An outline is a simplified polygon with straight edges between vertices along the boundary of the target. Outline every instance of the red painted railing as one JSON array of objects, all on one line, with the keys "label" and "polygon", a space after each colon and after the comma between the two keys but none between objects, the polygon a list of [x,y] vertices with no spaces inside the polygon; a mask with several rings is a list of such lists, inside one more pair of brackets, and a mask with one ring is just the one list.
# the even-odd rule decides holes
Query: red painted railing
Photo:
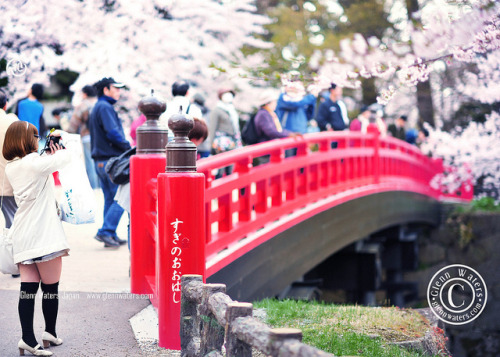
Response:
[{"label": "red painted railing", "polygon": [[[431,187],[431,180],[445,171],[442,162],[423,155],[419,149],[402,141],[389,137],[382,138],[377,134],[363,134],[351,132],[328,132],[305,135],[301,138],[276,140],[239,149],[198,161],[198,172],[205,175],[204,203],[205,207],[205,222],[199,222],[204,226],[206,243],[205,250],[206,278],[272,237],[296,224],[338,204],[364,196],[389,191],[405,191],[418,193],[438,200],[451,199],[465,201],[472,200],[471,184],[459,186],[456,192],[445,192],[441,187]],[[139,294],[153,294],[152,302],[156,307],[158,303],[158,273],[161,264],[170,264],[169,256],[159,249],[158,215],[155,209],[160,204],[166,207],[172,202],[156,202],[170,197],[158,197],[157,177],[165,167],[165,156],[137,155],[131,159],[131,233],[131,292]],[[232,166],[232,173],[216,179],[217,173],[227,166]],[[168,343],[160,346],[176,349],[178,343],[174,342],[173,347]],[[266,157],[269,162],[258,165],[253,164]],[[285,154],[294,150],[293,157]]]},{"label": "red painted railing", "polygon": [[[443,166],[440,160],[434,160],[426,156],[416,147],[391,137],[382,138],[377,134],[363,134],[351,132],[329,132],[306,135],[302,138],[277,140],[236,150],[198,161],[198,172],[204,173],[206,178],[205,202],[206,206],[206,245],[207,276],[209,276],[261,243],[293,225],[335,205],[360,196],[386,191],[408,191],[420,193],[437,199],[452,198],[460,200],[471,200],[472,190],[444,194],[440,189],[432,188],[429,183],[435,175],[443,172]],[[217,169],[234,164],[232,174],[215,180]],[[269,163],[257,166],[252,165],[256,159],[270,154]],[[285,157],[285,150],[296,149],[296,156]]]}]

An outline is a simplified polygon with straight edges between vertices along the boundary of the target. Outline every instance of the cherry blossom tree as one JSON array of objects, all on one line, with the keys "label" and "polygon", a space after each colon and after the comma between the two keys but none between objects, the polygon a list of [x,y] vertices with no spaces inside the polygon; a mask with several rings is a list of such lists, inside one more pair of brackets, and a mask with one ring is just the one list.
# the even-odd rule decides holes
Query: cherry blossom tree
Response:
[{"label": "cherry blossom tree", "polygon": [[341,44],[341,51],[337,54],[330,50],[325,52],[324,59],[325,65],[320,69],[320,73],[330,77],[336,74],[334,79],[347,86],[358,87],[360,77],[368,78],[373,76],[380,78],[379,85],[382,89],[378,101],[385,105],[400,88],[413,87],[419,82],[428,80],[430,75],[435,69],[435,63],[444,63],[448,65],[465,62],[477,64],[475,77],[490,85],[490,79],[494,79],[497,72],[493,70],[498,64],[496,51],[500,48],[500,4],[489,1],[473,1],[470,6],[451,7],[440,1],[430,1],[419,15],[423,24],[421,28],[414,27],[410,21],[406,25],[402,37],[412,41],[413,52],[409,52],[409,44],[404,41],[387,38],[378,39],[373,37],[366,40],[360,35],[354,35],[353,39],[345,39]]},{"label": "cherry blossom tree", "polygon": [[[441,88],[435,86],[435,93],[445,92],[454,105],[448,113],[451,117],[461,102],[471,98],[484,103],[495,103],[500,101],[499,79],[500,57],[500,3],[491,1],[463,1],[451,7],[441,1],[429,1],[417,15],[422,25],[418,27],[410,23],[406,24],[399,40],[389,38],[366,38],[359,35],[341,42],[341,52],[327,51],[324,55],[324,65],[320,70],[320,74],[345,86],[358,87],[360,78],[376,77],[380,88],[379,102],[386,105],[386,112],[393,113],[399,109],[403,98],[411,99],[407,106],[415,106],[415,86],[420,82],[435,78],[446,68],[459,72],[455,87]],[[475,184],[493,192],[500,190],[499,160],[500,156],[498,149],[500,142],[500,115],[492,112],[484,123],[471,122],[468,126],[447,132],[429,127],[430,135],[422,148],[427,154],[444,159],[445,164],[453,167],[445,176],[436,177],[435,181],[452,191],[472,177]],[[443,122],[444,114],[442,108],[439,112],[438,125]],[[411,52],[409,43],[405,43],[402,38],[411,39]]]},{"label": "cherry blossom tree", "polygon": [[460,186],[472,179],[472,183],[477,187],[476,192],[478,196],[490,194],[497,199],[500,191],[500,114],[495,112],[488,116],[484,123],[471,122],[465,129],[458,128],[450,133],[437,129],[430,129],[429,138],[422,144],[421,149],[427,154],[431,156],[444,159],[444,164],[452,169],[448,173],[434,177],[434,184],[446,187],[451,191],[457,190]]},{"label": "cherry blossom tree", "polygon": [[[159,0],[143,1],[79,0],[55,1],[13,0],[0,2],[3,20],[0,24],[0,60],[7,64],[7,88],[15,98],[23,96],[29,82],[48,83],[50,76],[60,70],[67,69],[81,74],[72,88],[76,91],[104,76],[111,76],[126,83],[130,90],[122,102],[131,115],[135,115],[138,100],[152,88],[165,97],[169,97],[171,83],[182,78],[191,82],[195,90],[206,93],[213,100],[218,87],[229,86],[243,93],[245,100],[235,102],[241,111],[250,111],[259,86],[266,86],[266,78],[250,80],[248,69],[264,65],[258,50],[272,46],[254,35],[264,33],[264,25],[269,23],[269,18],[257,14],[253,0]],[[490,0],[457,0],[451,4],[442,0],[428,1],[412,18],[418,18],[418,24],[408,20],[399,24],[399,33],[386,34],[380,38],[357,35],[343,40],[337,53],[327,48],[315,51],[308,60],[311,67],[319,73],[319,77],[312,79],[314,91],[332,81],[344,86],[358,88],[361,78],[375,78],[380,91],[379,102],[386,105],[386,112],[396,111],[403,102],[408,108],[415,105],[415,85],[439,75],[440,68],[452,68],[461,74],[456,86],[448,88],[433,87],[435,92],[451,92],[449,102],[459,98],[471,98],[487,103],[500,101],[499,81],[500,55],[500,3]],[[498,127],[499,116],[492,113],[484,124],[473,123],[468,128],[448,134],[432,130],[426,150],[460,165],[462,160],[467,159],[477,180],[492,184],[498,180],[492,169],[485,174],[484,157],[492,152],[484,145],[465,154],[462,147],[449,144],[454,140],[465,144],[474,134],[477,142],[494,144],[498,138],[498,131],[493,132],[491,128]],[[438,144],[448,147],[448,151],[438,150]],[[253,48],[258,51],[241,51],[242,47]]]},{"label": "cherry blossom tree", "polygon": [[[165,98],[169,98],[171,85],[176,79],[184,79],[193,84],[194,89],[207,94],[213,99],[219,86],[230,86],[238,91],[252,92],[251,85],[241,77],[241,67],[233,68],[230,64],[239,63],[248,68],[261,60],[259,55],[245,56],[238,50],[243,46],[265,48],[271,45],[253,36],[263,31],[263,25],[269,21],[266,17],[255,14],[255,7],[252,0],[190,0],[117,1],[99,0],[79,1],[75,0],[57,1],[14,0],[0,3],[3,21],[0,25],[0,59],[4,58],[10,65],[20,63],[26,66],[22,74],[8,76],[8,89],[15,98],[23,96],[28,83],[37,82],[48,83],[49,77],[59,70],[68,69],[81,74],[72,88],[75,92],[87,84],[93,83],[104,76],[111,76],[125,83],[130,89],[125,100],[120,101],[135,115],[138,100],[153,88]],[[210,67],[212,63],[228,66],[227,72],[222,73]]]}]

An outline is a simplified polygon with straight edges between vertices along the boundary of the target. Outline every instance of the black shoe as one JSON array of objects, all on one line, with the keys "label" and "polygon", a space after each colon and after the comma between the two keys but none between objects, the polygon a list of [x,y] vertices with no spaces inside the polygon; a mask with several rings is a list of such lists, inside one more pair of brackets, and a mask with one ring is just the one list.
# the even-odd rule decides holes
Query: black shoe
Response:
[{"label": "black shoe", "polygon": [[20,274],[11,274],[12,278],[16,278],[20,277]]},{"label": "black shoe", "polygon": [[93,238],[100,242],[103,242],[102,237],[102,236],[98,234]]},{"label": "black shoe", "polygon": [[127,240],[120,239],[118,236],[113,236],[115,237],[111,237],[120,245],[123,245],[127,243]]},{"label": "black shoe", "polygon": [[104,241],[104,247],[107,248],[117,248],[121,245],[112,238],[114,237],[101,235],[100,237],[102,241],[103,243]]}]

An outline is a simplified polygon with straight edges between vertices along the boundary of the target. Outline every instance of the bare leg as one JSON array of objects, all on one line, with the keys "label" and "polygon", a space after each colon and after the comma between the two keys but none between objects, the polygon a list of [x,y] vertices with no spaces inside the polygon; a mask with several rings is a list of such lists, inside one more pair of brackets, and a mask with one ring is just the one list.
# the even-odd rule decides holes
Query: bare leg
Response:
[{"label": "bare leg", "polygon": [[47,262],[38,263],[37,266],[42,281],[41,284],[41,288],[43,292],[42,301],[42,310],[45,322],[45,331],[57,338],[56,330],[56,326],[58,311],[59,300],[58,291],[59,280],[60,278],[62,266],[62,258],[58,257]]},{"label": "bare leg", "polygon": [[36,264],[18,264],[19,269],[21,277],[21,282],[35,282],[39,283],[40,281],[40,275],[38,270]]},{"label": "bare leg", "polygon": [[53,284],[59,282],[61,274],[62,268],[62,257],[58,257],[46,262],[36,264],[42,283],[47,284]]}]

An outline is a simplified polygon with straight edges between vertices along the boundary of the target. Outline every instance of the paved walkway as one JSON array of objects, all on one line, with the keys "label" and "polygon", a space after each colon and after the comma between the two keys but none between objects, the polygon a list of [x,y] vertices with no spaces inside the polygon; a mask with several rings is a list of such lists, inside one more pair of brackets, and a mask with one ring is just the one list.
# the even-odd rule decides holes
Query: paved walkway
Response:
[{"label": "paved walkway", "polygon": [[[56,357],[75,357],[96,356],[100,357],[119,356],[174,356],[180,354],[157,348],[157,317],[148,300],[143,297],[130,294],[129,265],[129,252],[126,245],[116,249],[104,249],[102,244],[92,238],[102,223],[102,211],[98,211],[96,223],[83,225],[72,225],[63,223],[68,240],[71,247],[70,256],[63,258],[63,269],[60,285],[60,306],[57,330],[59,336],[65,340],[63,345],[50,348]],[[0,357],[18,356],[17,343],[22,336],[17,311],[20,278],[15,279],[8,275],[0,274]],[[39,291],[35,309],[35,333],[40,342],[44,326],[41,308],[41,294]],[[124,213],[118,229],[118,236],[126,239],[128,218]],[[100,190],[95,191],[99,210],[103,207],[103,198]]]}]

